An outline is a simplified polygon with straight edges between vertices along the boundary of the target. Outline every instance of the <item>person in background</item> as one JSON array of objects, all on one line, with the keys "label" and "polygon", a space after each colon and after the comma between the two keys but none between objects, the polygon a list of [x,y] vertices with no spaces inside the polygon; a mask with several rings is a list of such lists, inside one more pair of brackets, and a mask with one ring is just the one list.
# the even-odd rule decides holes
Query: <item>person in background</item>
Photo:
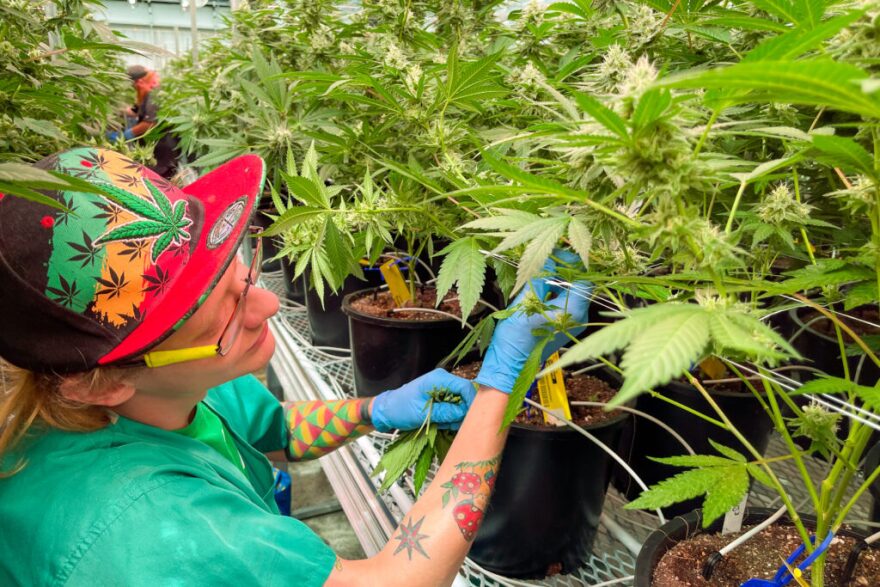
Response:
[{"label": "person in background", "polygon": [[[136,93],[135,98],[135,103],[124,110],[124,115],[126,122],[126,128],[121,131],[117,130],[108,132],[107,137],[112,143],[121,140],[128,141],[142,137],[149,131],[158,124],[158,113],[159,107],[153,97],[153,90],[159,87],[160,81],[159,73],[140,65],[132,65],[127,70],[127,74]],[[150,168],[164,178],[169,179],[176,173],[180,154],[177,147],[178,141],[172,134],[167,132],[157,137],[153,155],[157,163]]]},{"label": "person in background", "polygon": [[[65,206],[60,210],[19,198],[0,199],[0,356],[11,366],[0,371],[0,585],[92,585],[389,586],[438,586],[452,583],[482,521],[497,475],[507,431],[500,431],[509,393],[538,339],[534,333],[568,312],[576,323],[585,323],[588,301],[535,278],[517,298],[533,292],[550,307],[542,313],[517,312],[498,323],[475,384],[439,369],[373,398],[280,402],[251,374],[267,365],[276,348],[269,320],[279,309],[278,297],[258,285],[261,245],[258,237],[248,266],[236,256],[247,235],[267,171],[259,156],[244,154],[180,189],[121,154],[103,149],[77,148],[38,162],[40,168],[75,175],[93,184],[101,193],[45,192]],[[315,459],[373,430],[415,429],[422,425],[430,410],[431,421],[459,431],[433,482],[403,518],[385,548],[365,560],[342,560],[300,520],[278,514],[270,459]],[[431,390],[450,390],[462,402],[428,402]],[[560,336],[544,349],[548,355],[565,342]],[[556,267],[550,261],[545,268],[552,277]]]}]

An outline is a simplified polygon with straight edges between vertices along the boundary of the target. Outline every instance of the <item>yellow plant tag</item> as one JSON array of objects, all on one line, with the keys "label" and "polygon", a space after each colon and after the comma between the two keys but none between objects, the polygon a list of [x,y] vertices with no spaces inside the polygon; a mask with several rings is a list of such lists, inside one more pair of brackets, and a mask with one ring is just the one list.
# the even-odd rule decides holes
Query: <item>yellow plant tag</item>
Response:
[{"label": "yellow plant tag", "polygon": [[702,372],[711,379],[714,380],[721,379],[726,373],[726,367],[722,361],[716,357],[710,356],[699,363],[699,367]]},{"label": "yellow plant tag", "polygon": [[389,287],[389,290],[395,303],[399,307],[404,306],[406,302],[411,300],[410,292],[405,280],[394,258],[380,265],[380,271]]},{"label": "yellow plant tag", "polygon": [[[571,413],[565,386],[563,371],[559,370],[541,377],[537,383],[540,403],[553,414],[542,412],[545,423],[560,426],[564,425],[559,418],[571,420]],[[559,352],[553,354],[547,359],[545,367],[549,366],[559,360]]]}]

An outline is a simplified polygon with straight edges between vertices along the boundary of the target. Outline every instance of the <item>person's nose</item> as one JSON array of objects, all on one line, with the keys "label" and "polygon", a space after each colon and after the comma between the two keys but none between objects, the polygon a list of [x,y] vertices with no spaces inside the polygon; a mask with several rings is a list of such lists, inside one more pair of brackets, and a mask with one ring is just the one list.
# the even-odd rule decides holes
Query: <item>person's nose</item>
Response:
[{"label": "person's nose", "polygon": [[258,287],[252,286],[248,294],[246,314],[244,318],[244,326],[248,329],[254,329],[262,327],[263,323],[277,313],[280,307],[280,302],[278,296],[268,290]]}]

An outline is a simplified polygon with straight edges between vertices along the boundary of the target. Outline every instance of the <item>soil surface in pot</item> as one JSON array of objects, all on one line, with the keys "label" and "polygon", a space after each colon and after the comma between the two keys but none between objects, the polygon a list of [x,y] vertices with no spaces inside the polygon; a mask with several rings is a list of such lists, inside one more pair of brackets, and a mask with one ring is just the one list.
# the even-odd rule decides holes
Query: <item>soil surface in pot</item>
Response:
[{"label": "soil surface in pot", "polygon": [[[419,312],[393,311],[398,309],[389,291],[381,291],[352,300],[351,307],[360,313],[379,317],[415,321],[429,321],[448,320],[450,317],[432,312]],[[453,291],[448,292],[439,306],[435,306],[437,294],[436,289],[417,287],[415,293],[415,298],[407,303],[404,307],[435,309],[461,317],[461,310],[457,292]]]},{"label": "soil surface in pot", "polygon": [[[723,558],[716,566],[712,577],[708,581],[702,577],[702,569],[707,558],[750,528],[744,527],[742,532],[722,536],[718,534],[702,534],[677,544],[663,556],[654,571],[652,587],[737,587],[750,578],[772,579],[781,564],[802,542],[797,530],[792,526],[775,525],[767,528]],[[825,587],[844,587],[841,578],[848,556],[855,543],[855,538],[839,536],[832,540],[825,563]],[[862,553],[849,585],[861,587],[873,586],[880,575],[880,550],[868,549]],[[810,574],[809,568],[803,577],[809,582]]]},{"label": "soil surface in pot", "polygon": [[[875,324],[880,323],[880,314],[876,307],[860,307],[843,314],[838,314],[837,317],[860,337],[880,334],[880,330],[859,320],[862,320]],[[815,310],[803,313],[801,319],[804,324],[809,324],[811,328],[831,338],[836,338],[834,324],[828,319]],[[853,342],[851,337],[843,332],[845,342]],[[848,315],[858,320],[848,319]],[[813,319],[817,320],[810,324]]]},{"label": "soil surface in pot", "polygon": [[[617,390],[601,379],[585,374],[565,377],[565,384],[569,401],[585,401],[607,403],[616,394]],[[616,417],[621,412],[617,410],[608,412],[601,407],[577,406],[571,406],[572,420],[575,424],[582,426],[594,425]],[[544,422],[543,413],[536,408],[530,408],[520,413],[515,420],[517,423],[540,428],[557,428]],[[478,361],[458,366],[451,371],[454,374],[467,379],[475,379],[482,363]]]}]

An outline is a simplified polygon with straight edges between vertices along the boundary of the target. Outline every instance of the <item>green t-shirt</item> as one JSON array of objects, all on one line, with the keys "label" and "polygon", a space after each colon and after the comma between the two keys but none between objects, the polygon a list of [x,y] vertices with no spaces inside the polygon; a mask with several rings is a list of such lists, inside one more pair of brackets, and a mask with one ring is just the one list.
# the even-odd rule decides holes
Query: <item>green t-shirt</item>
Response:
[{"label": "green t-shirt", "polygon": [[195,414],[192,421],[187,427],[174,431],[177,433],[201,441],[214,449],[245,474],[245,465],[240,453],[236,447],[229,432],[218,416],[209,408],[202,403],[198,403],[195,409]]},{"label": "green t-shirt", "polygon": [[91,587],[98,585],[123,585],[133,587],[228,585],[258,585],[262,587],[319,587],[327,580],[336,557],[332,550],[301,521],[279,514],[274,498],[274,477],[266,453],[284,448],[288,432],[281,404],[251,375],[211,389],[198,412],[212,412],[224,426],[245,466],[245,473],[214,448],[186,436],[120,417],[114,424],[93,432],[79,433],[48,430],[36,435],[21,448],[28,462],[22,471],[0,482],[0,585]]}]

